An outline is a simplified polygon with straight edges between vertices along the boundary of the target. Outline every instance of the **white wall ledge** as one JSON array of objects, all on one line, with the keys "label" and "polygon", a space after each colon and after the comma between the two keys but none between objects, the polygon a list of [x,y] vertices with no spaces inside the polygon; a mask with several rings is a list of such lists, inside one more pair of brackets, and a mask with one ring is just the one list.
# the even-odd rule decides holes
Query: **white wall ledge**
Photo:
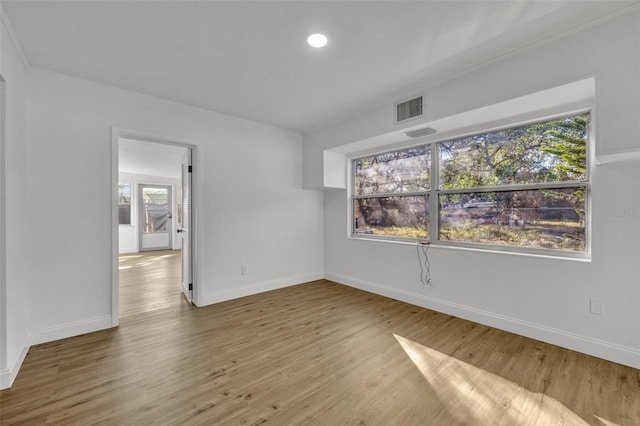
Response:
[{"label": "white wall ledge", "polygon": [[601,165],[621,162],[628,161],[636,161],[640,160],[640,147],[639,149],[626,151],[616,152],[610,153],[596,154],[595,161],[596,159],[596,165]]}]

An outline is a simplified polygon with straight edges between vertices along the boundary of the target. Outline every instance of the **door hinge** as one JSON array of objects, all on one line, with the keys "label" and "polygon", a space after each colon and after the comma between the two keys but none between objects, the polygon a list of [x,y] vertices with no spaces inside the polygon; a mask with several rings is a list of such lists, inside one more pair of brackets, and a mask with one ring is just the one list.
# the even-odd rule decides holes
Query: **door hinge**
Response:
[{"label": "door hinge", "polygon": [[188,172],[191,173],[192,173],[192,167],[190,164],[188,167]]},{"label": "door hinge", "polygon": [[188,290],[191,291],[193,290],[193,285],[191,282],[188,286]]}]

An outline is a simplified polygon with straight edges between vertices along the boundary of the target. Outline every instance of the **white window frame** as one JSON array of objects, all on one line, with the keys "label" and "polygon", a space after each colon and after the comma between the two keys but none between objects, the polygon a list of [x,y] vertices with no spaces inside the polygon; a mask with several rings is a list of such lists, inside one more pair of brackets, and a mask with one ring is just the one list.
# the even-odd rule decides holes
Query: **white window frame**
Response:
[{"label": "white window frame", "polygon": [[[431,182],[429,190],[412,193],[386,194],[377,194],[373,197],[388,196],[401,196],[424,195],[428,196],[429,210],[429,241],[432,245],[447,248],[500,252],[517,254],[589,260],[591,255],[591,225],[592,221],[591,206],[591,178],[592,156],[595,132],[593,128],[595,110],[592,106],[561,112],[556,111],[548,115],[538,113],[525,120],[508,121],[492,126],[481,126],[464,132],[456,133],[435,140],[431,137],[417,139],[415,143],[398,145],[381,150],[360,152],[348,157],[348,171],[350,178],[348,191],[349,238],[372,241],[414,244],[422,239],[355,233],[354,207],[355,199],[372,197],[355,195],[355,161],[363,158],[425,145],[430,145],[431,162],[430,167]],[[586,179],[582,181],[571,181],[548,183],[507,185],[443,190],[439,189],[439,153],[438,144],[471,136],[541,123],[575,115],[589,114],[589,121],[587,125],[586,158]],[[585,251],[577,251],[514,246],[442,240],[439,237],[439,195],[451,193],[476,193],[565,188],[571,187],[585,187]]]}]

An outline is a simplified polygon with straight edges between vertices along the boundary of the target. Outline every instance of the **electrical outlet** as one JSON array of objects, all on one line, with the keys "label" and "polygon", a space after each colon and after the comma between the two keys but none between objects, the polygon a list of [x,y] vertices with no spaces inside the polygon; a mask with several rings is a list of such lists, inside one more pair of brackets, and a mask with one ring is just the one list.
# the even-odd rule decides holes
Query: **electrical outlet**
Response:
[{"label": "electrical outlet", "polygon": [[248,269],[247,265],[242,265],[241,268],[241,275],[246,275],[248,270]]},{"label": "electrical outlet", "polygon": [[592,314],[601,315],[603,314],[603,304],[602,300],[596,299],[590,299],[590,311]]}]

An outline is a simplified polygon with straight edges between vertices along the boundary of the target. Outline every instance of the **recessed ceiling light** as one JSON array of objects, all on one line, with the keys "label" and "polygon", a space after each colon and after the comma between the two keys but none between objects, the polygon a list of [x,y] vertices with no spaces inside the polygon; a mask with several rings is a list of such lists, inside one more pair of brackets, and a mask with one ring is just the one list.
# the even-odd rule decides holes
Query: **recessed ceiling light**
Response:
[{"label": "recessed ceiling light", "polygon": [[318,33],[317,33],[310,35],[307,39],[308,44],[313,47],[318,48],[324,47],[327,44],[328,40],[326,36],[322,34]]}]

